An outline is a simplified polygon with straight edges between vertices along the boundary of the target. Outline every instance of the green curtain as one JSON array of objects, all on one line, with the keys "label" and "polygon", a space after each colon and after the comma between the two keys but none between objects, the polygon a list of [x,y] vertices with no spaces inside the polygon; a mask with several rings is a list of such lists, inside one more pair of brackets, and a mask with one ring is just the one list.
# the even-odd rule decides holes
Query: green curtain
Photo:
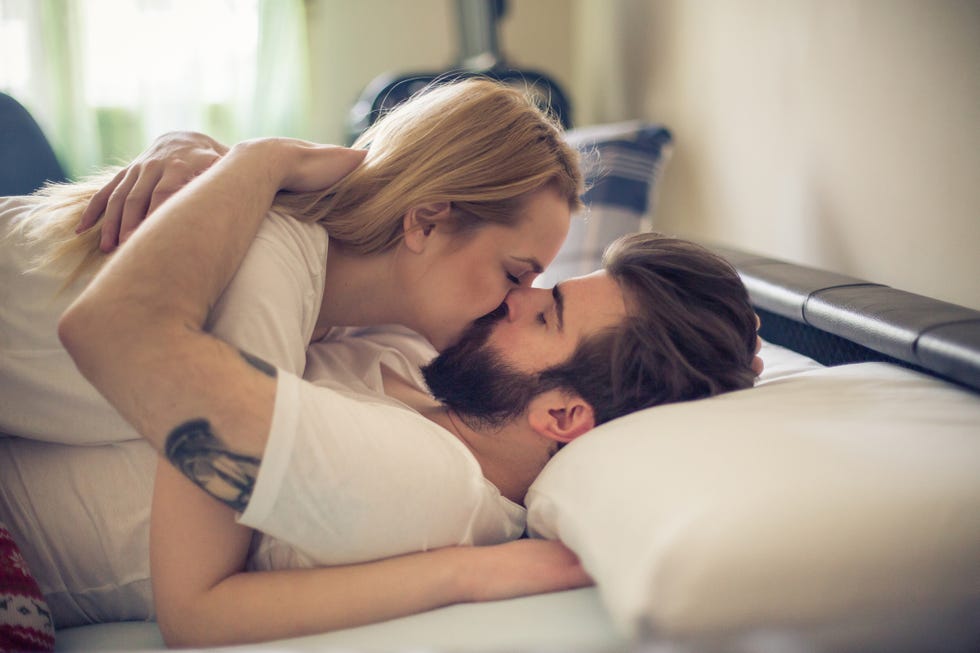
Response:
[{"label": "green curtain", "polygon": [[42,0],[38,3],[40,39],[46,56],[42,61],[40,68],[42,75],[38,82],[38,95],[46,100],[43,114],[47,116],[48,137],[67,174],[72,178],[90,172],[104,164],[95,114],[86,104],[84,98],[84,71],[79,64],[82,59],[77,0]]},{"label": "green curtain", "polygon": [[[20,98],[37,115],[64,167],[72,178],[86,175],[104,166],[130,160],[158,136],[145,118],[149,107],[90,106],[85,97],[85,81],[90,72],[85,70],[82,14],[86,0],[40,0],[29,9],[35,13],[32,31],[41,44],[42,61],[32,63],[32,70],[40,72],[31,82],[30,98]],[[193,123],[172,126],[203,131],[227,143],[260,136],[280,135],[309,138],[310,70],[307,42],[306,8],[304,0],[257,0],[258,30],[253,79],[244,92],[218,104],[199,98],[189,97],[181,101],[185,106],[197,102]],[[140,57],[144,53],[120,51],[119,57]],[[180,35],[173,35],[174,47],[181,47]],[[161,107],[152,107],[155,117],[159,118]],[[174,3],[186,8],[197,3]]]},{"label": "green curtain", "polygon": [[305,0],[260,0],[257,81],[249,133],[255,136],[289,136],[299,138],[310,138],[310,109],[311,85],[306,8]]}]

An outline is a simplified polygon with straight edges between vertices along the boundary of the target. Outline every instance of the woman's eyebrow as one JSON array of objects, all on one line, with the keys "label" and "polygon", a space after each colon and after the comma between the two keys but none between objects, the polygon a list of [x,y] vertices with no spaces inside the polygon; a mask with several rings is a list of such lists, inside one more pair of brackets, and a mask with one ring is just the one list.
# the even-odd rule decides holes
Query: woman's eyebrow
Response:
[{"label": "woman's eyebrow", "polygon": [[543,267],[541,263],[535,258],[531,257],[522,257],[512,256],[511,258],[514,260],[528,265],[535,274],[539,274],[543,271]]}]

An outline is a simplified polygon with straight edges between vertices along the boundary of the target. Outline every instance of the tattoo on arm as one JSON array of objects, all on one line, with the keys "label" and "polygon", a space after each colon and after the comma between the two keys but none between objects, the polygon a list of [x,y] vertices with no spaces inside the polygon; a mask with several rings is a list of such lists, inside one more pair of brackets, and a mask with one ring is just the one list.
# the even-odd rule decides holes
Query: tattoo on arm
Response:
[{"label": "tattoo on arm", "polygon": [[232,452],[213,433],[210,423],[203,418],[186,422],[174,429],[168,437],[165,446],[165,455],[175,467],[206,492],[240,512],[245,511],[251,496],[261,459]]},{"label": "tattoo on arm", "polygon": [[239,350],[243,359],[252,366],[261,372],[272,378],[277,378],[277,368],[262,359],[242,350]]}]

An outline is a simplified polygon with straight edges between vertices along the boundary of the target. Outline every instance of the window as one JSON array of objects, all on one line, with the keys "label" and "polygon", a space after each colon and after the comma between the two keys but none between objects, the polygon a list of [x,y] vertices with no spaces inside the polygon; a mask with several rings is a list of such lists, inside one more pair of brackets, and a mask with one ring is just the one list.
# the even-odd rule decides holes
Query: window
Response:
[{"label": "window", "polygon": [[[301,135],[305,96],[305,6],[301,0],[0,0],[0,88],[25,104],[45,130],[69,170],[78,175],[98,165],[130,159],[158,134],[178,128],[204,131],[227,143],[262,134]],[[262,98],[263,82],[274,74],[280,98]],[[280,77],[293,80],[294,84],[283,87]]]}]

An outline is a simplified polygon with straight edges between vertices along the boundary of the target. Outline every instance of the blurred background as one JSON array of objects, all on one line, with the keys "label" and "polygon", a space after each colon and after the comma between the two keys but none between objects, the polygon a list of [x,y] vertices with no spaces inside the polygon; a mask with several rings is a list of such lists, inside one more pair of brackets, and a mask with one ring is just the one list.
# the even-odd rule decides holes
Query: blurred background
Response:
[{"label": "blurred background", "polygon": [[[575,127],[637,118],[665,125],[673,132],[675,146],[659,189],[654,228],[834,270],[979,309],[980,300],[980,1],[964,0],[509,0],[499,26],[499,47],[511,66],[545,72],[567,92]],[[227,143],[260,135],[291,135],[324,142],[345,142],[351,106],[370,81],[383,74],[446,70],[461,54],[456,0],[0,0],[0,90],[19,100],[37,119],[70,177],[83,175],[103,165],[131,159],[158,134],[175,129],[200,129]]]}]

